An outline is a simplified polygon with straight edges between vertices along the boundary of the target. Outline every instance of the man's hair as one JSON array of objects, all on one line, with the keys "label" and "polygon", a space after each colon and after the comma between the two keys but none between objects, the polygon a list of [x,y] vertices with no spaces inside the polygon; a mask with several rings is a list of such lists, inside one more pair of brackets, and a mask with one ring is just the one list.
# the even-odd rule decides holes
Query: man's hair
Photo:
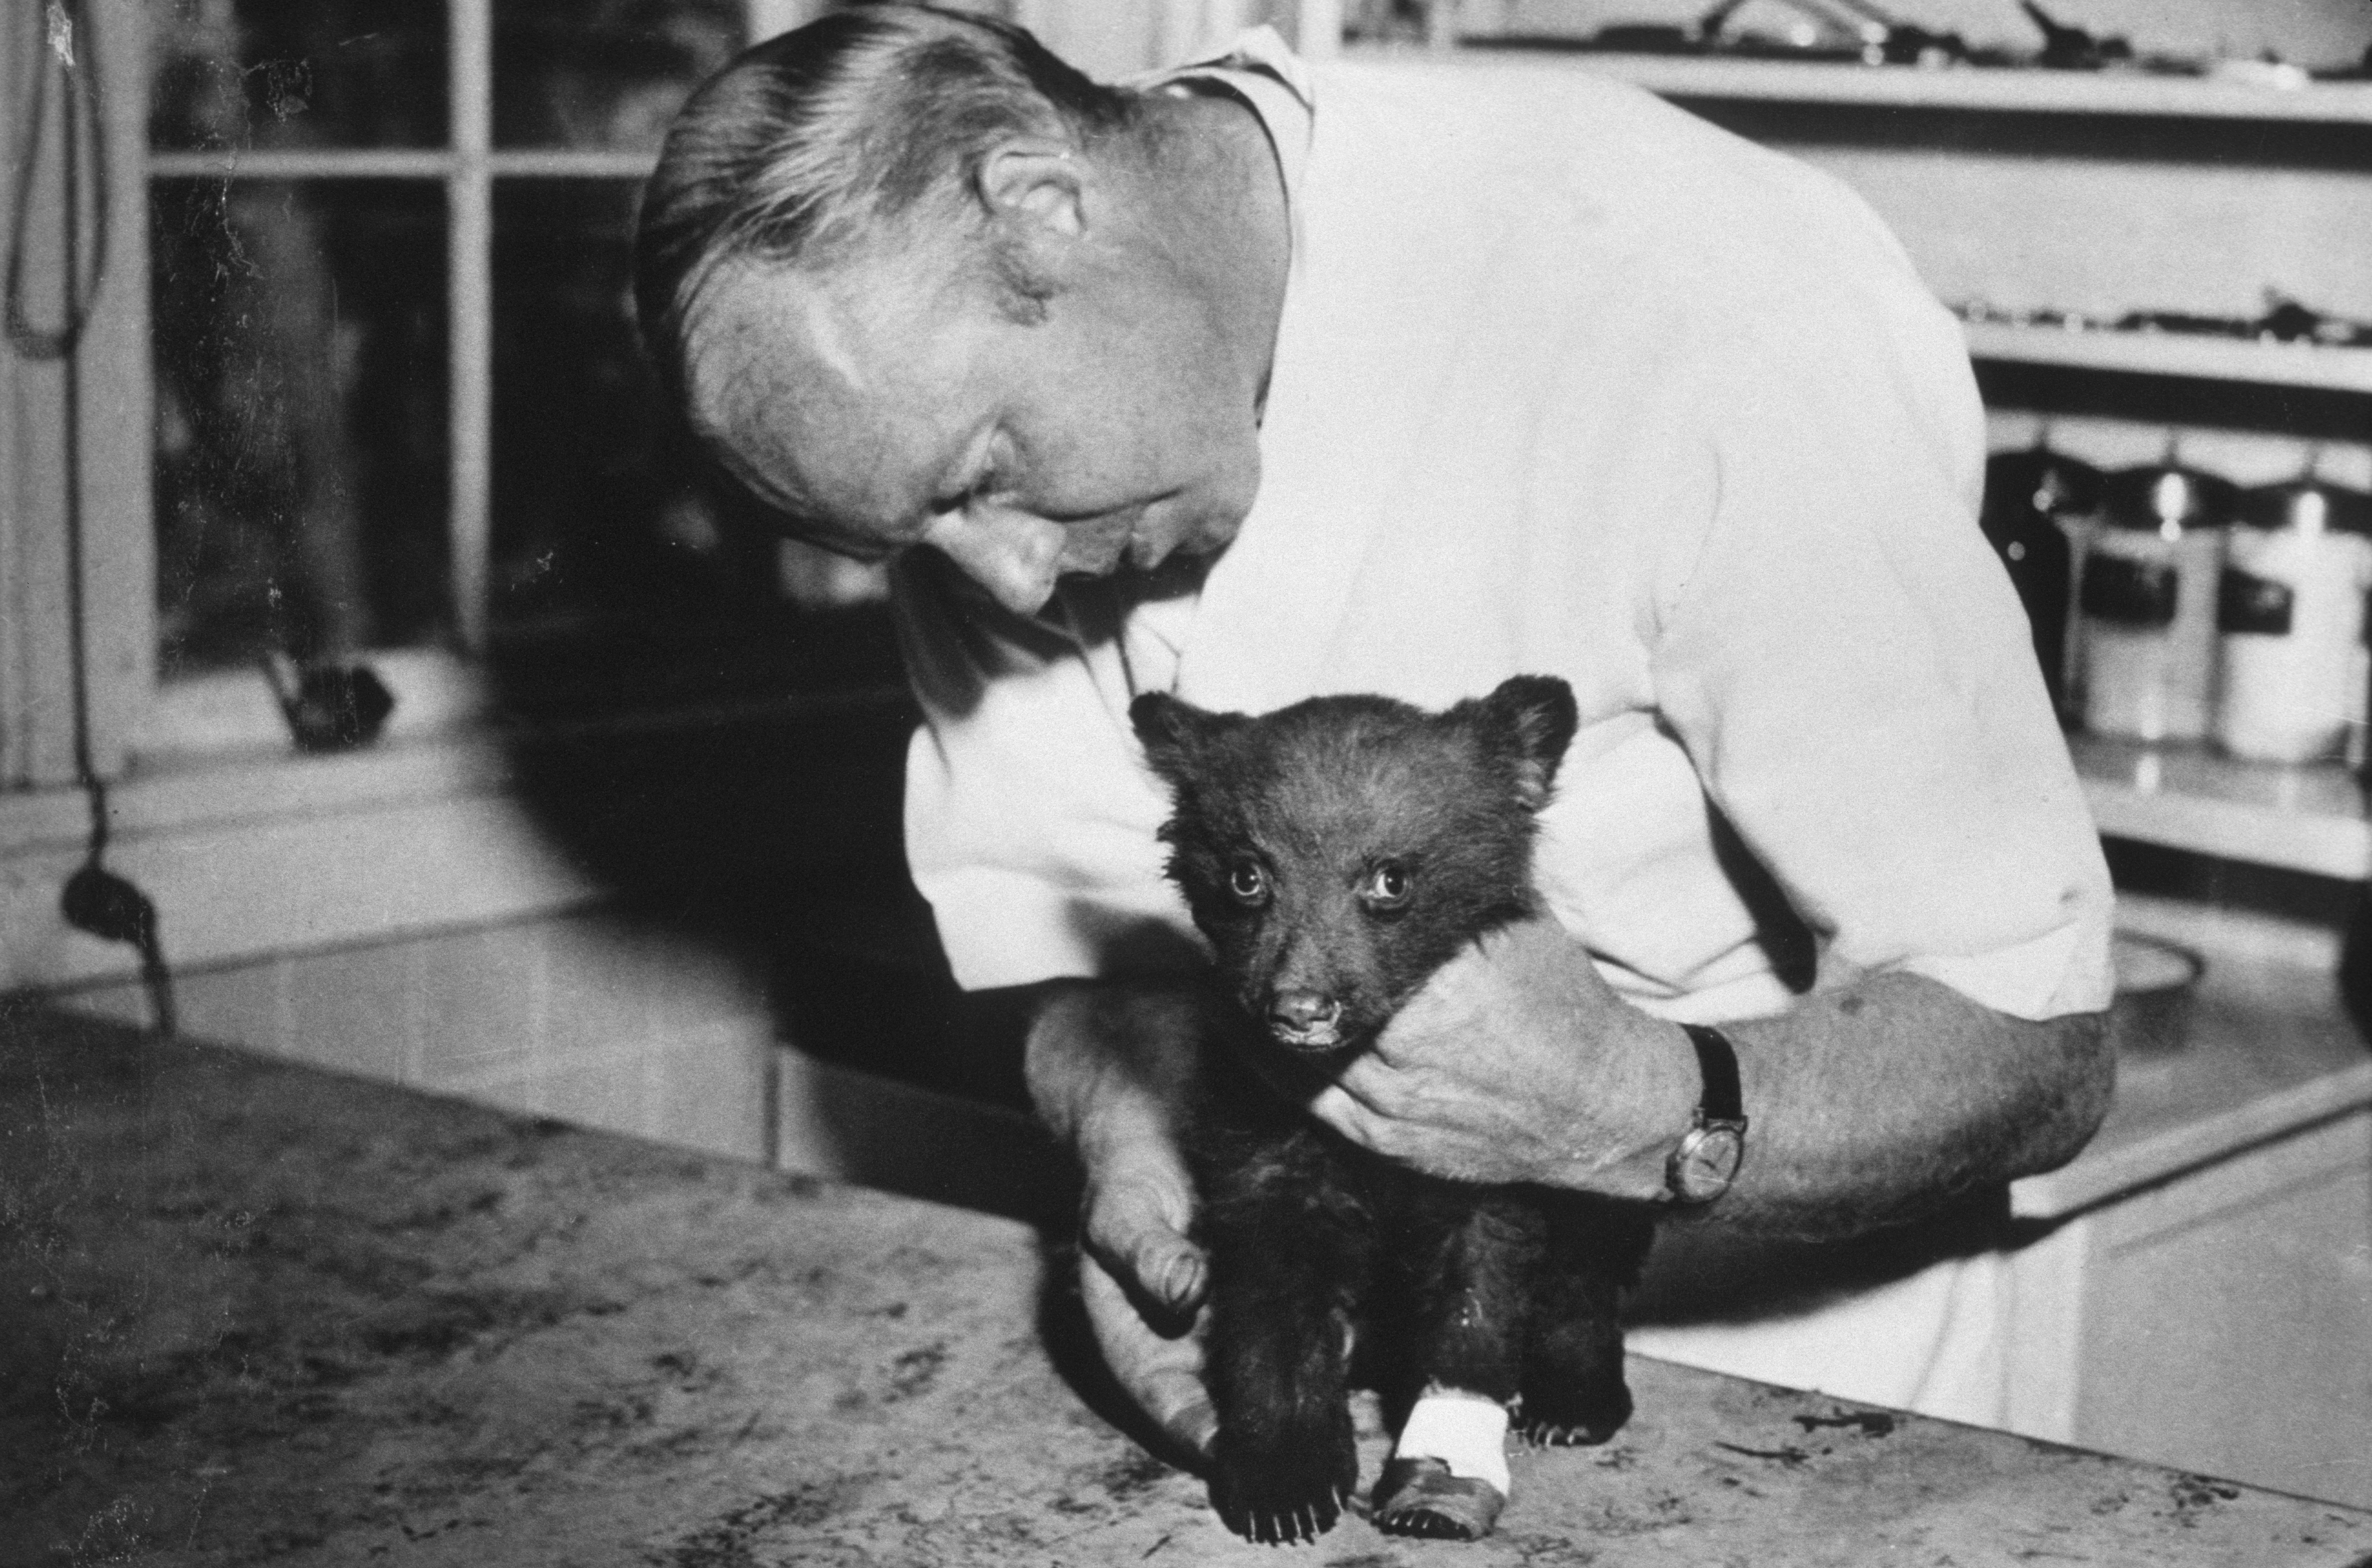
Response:
[{"label": "man's hair", "polygon": [[[844,263],[934,192],[968,187],[994,146],[1016,134],[1066,132],[1082,142],[1132,124],[1137,99],[1129,92],[1096,83],[1044,49],[1026,29],[993,19],[904,3],[855,5],[749,49],[697,91],[676,118],[643,197],[634,257],[636,309],[657,368],[679,398],[687,389],[684,334],[701,286],[721,263],[747,259],[809,269]],[[1041,308],[1046,294],[999,257],[1001,283]]]}]

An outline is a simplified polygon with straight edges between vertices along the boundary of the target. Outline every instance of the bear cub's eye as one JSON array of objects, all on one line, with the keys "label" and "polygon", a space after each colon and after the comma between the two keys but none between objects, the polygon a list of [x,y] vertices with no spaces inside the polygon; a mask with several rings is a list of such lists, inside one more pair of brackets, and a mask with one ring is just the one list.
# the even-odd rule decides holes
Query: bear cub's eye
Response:
[{"label": "bear cub's eye", "polygon": [[1387,861],[1379,864],[1370,870],[1361,890],[1361,896],[1371,907],[1378,909],[1397,909],[1406,904],[1412,892],[1412,877],[1401,864]]},{"label": "bear cub's eye", "polygon": [[1243,904],[1255,906],[1267,902],[1270,890],[1268,875],[1260,862],[1248,856],[1237,859],[1230,867],[1227,889],[1234,898]]}]

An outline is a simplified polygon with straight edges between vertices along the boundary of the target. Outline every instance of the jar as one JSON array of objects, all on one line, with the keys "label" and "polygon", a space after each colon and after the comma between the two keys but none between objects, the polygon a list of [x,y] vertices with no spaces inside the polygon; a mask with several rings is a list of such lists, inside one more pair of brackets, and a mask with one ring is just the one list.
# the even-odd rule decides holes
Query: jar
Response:
[{"label": "jar", "polygon": [[2220,677],[2213,726],[2215,741],[2233,755],[2281,763],[2337,757],[2363,715],[2366,698],[2365,596],[2372,576],[2372,496],[2309,478],[2247,492],[2228,535],[2218,598]]},{"label": "jar", "polygon": [[2099,471],[2040,442],[2030,448],[1996,453],[1988,459],[1981,522],[1985,536],[2000,558],[2027,614],[2036,656],[2054,710],[2068,712],[2076,552],[2099,498],[2101,478]]},{"label": "jar", "polygon": [[2115,472],[2104,482],[2101,524],[2087,542],[2078,598],[2083,723],[2093,733],[2151,741],[2203,739],[2209,733],[2217,642],[2216,598],[2227,524],[2238,492],[2228,482],[2169,461]]}]

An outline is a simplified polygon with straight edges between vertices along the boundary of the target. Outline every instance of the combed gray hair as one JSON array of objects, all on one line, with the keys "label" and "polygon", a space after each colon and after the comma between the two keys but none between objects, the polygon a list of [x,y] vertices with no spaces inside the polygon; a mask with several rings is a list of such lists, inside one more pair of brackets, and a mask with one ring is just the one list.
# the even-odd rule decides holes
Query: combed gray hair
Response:
[{"label": "combed gray hair", "polygon": [[[676,118],[643,197],[634,256],[636,308],[656,367],[678,397],[686,389],[685,338],[692,308],[704,282],[726,261],[746,259],[820,269],[852,260],[883,227],[936,192],[968,186],[996,145],[1016,134],[1065,132],[1083,141],[1132,124],[1137,100],[1130,92],[1096,83],[1052,54],[1023,29],[989,18],[907,4],[866,4],[841,10],[748,50],[698,90]],[[999,266],[1006,288],[1029,296],[1029,282]]]}]

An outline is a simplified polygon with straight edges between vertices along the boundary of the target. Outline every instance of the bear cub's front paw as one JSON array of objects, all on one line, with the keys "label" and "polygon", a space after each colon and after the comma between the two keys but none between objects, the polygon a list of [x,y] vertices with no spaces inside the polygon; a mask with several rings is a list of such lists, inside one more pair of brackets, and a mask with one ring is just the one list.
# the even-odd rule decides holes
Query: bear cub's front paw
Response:
[{"label": "bear cub's front paw", "polygon": [[1527,1382],[1512,1428],[1522,1441],[1533,1446],[1595,1446],[1608,1441],[1626,1423],[1634,1411],[1632,1398],[1622,1376],[1599,1374],[1579,1379]]},{"label": "bear cub's front paw", "polygon": [[1284,1423],[1252,1441],[1234,1438],[1224,1427],[1214,1449],[1213,1504],[1229,1527],[1249,1540],[1275,1544],[1311,1542],[1334,1526],[1357,1482],[1357,1453],[1348,1411],[1337,1408],[1329,1419]]}]

